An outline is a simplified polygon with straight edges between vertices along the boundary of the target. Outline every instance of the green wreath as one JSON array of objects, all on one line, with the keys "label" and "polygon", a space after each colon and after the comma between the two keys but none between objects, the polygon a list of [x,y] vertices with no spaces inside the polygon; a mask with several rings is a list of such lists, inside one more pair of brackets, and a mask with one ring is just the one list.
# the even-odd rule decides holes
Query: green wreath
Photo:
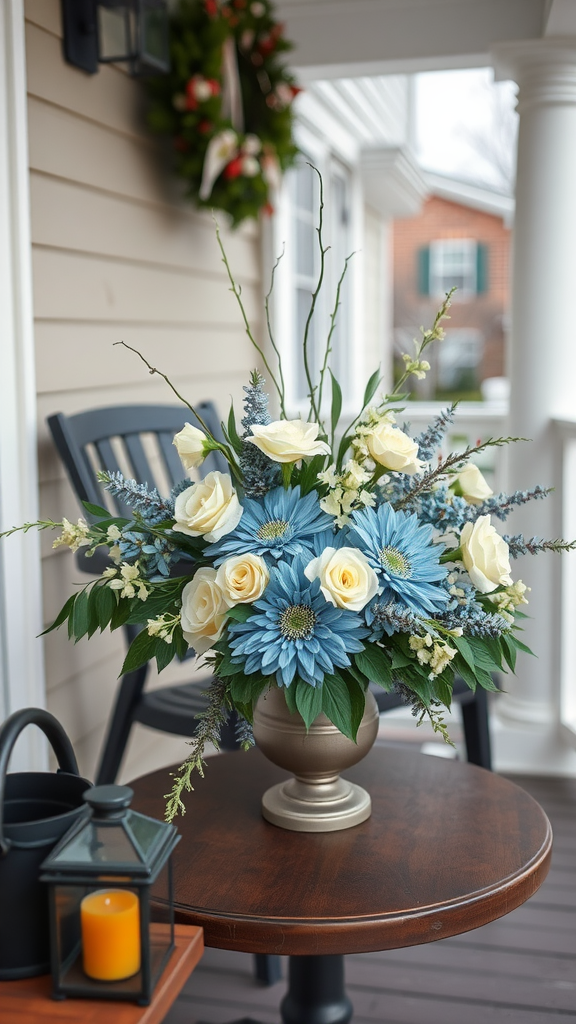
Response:
[{"label": "green wreath", "polygon": [[299,91],[281,58],[292,46],[283,36],[283,26],[274,19],[270,0],[181,0],[171,20],[171,73],[149,81],[151,104],[147,120],[154,131],[173,137],[176,173],[188,183],[187,194],[200,207],[227,210],[235,226],[248,217],[257,217],[261,209],[271,212],[270,193],[278,184],[282,172],[293,163],[297,150],[293,140],[292,100]]}]

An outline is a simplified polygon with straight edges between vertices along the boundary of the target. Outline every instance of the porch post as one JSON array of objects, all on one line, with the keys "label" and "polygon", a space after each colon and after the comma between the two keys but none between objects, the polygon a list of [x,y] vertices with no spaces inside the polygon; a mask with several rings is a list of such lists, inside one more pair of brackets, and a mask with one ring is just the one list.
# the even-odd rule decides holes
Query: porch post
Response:
[{"label": "porch post", "polygon": [[[512,324],[509,373],[511,385],[509,434],[533,439],[529,444],[518,443],[508,453],[510,490],[529,488],[536,482],[555,487],[560,481],[559,453],[550,419],[574,408],[576,328],[576,37],[560,37],[501,44],[494,49],[494,61],[498,77],[518,82],[519,139],[512,272]],[[506,694],[499,704],[501,735],[495,730],[496,763],[499,769],[576,773],[576,755],[560,738],[558,715],[560,676],[560,556],[545,552],[534,559],[530,555],[517,560],[512,573],[532,587],[525,638],[538,657],[518,656],[517,675],[506,680]],[[508,532],[550,538],[561,535],[561,492],[557,492],[544,501],[532,502],[513,515]]]}]

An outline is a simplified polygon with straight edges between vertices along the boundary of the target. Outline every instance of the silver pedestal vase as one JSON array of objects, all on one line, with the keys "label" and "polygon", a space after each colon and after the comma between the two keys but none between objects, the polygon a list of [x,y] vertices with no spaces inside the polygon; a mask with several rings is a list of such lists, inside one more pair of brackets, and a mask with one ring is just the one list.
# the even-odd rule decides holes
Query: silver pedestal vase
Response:
[{"label": "silver pedestal vase", "polygon": [[370,750],[377,736],[379,717],[376,701],[369,690],[366,695],[366,709],[358,730],[357,743],[344,736],[322,712],[307,730],[299,713],[292,714],[287,707],[283,690],[274,686],[259,697],[254,712],[254,736],[257,745],[269,760],[278,766],[292,772],[294,777],[267,790],[262,797],[262,813],[265,819],[277,826],[294,831],[321,832],[341,830],[354,826],[367,819],[371,813],[371,798],[363,788],[340,777],[340,772],[360,761]]}]

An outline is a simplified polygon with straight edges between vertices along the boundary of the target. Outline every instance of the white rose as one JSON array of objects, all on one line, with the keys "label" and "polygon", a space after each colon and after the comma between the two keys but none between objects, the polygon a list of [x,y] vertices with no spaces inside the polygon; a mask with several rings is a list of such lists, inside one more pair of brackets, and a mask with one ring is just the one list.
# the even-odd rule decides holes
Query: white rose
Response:
[{"label": "white rose", "polygon": [[174,436],[173,443],[177,449],[178,454],[186,470],[197,467],[203,462],[207,452],[205,448],[206,436],[203,431],[186,422],[184,428]]},{"label": "white rose", "polygon": [[326,455],[331,454],[328,444],[322,441],[317,440],[319,426],[315,423],[305,423],[301,419],[276,421],[266,425],[252,425],[251,429],[254,436],[245,439],[252,443],[268,456],[272,461],[282,463],[293,463],[305,458],[317,455]]},{"label": "white rose", "polygon": [[231,476],[214,470],[201,481],[192,485],[177,496],[175,503],[175,524],[171,529],[193,537],[202,536],[209,542],[215,542],[235,528],[241,517],[243,510],[232,485]]},{"label": "white rose", "polygon": [[480,504],[493,494],[492,490],[489,486],[481,472],[476,465],[472,463],[468,463],[458,475],[456,479],[457,490],[466,501],[471,504],[476,505]]},{"label": "white rose", "polygon": [[355,548],[349,547],[334,548],[326,547],[320,556],[309,562],[304,571],[309,580],[320,579],[321,584],[320,588],[326,600],[336,606],[353,611],[360,611],[376,594],[379,586],[376,574],[363,554]]},{"label": "white rose", "polygon": [[374,461],[388,469],[412,475],[422,470],[426,465],[417,458],[418,446],[410,437],[398,428],[387,422],[381,422],[364,437],[369,452]]},{"label": "white rose", "polygon": [[506,543],[491,524],[489,515],[479,516],[474,524],[466,523],[462,531],[460,540],[461,544],[462,560],[473,584],[482,593],[489,593],[499,585],[508,586],[512,584],[510,573],[509,548]]},{"label": "white rose", "polygon": [[261,557],[251,553],[246,553],[225,560],[217,570],[216,581],[222,592],[227,605],[231,606],[239,602],[246,603],[252,603],[262,595],[269,581],[269,573],[265,562]]},{"label": "white rose", "polygon": [[197,655],[203,654],[211,648],[221,636],[226,619],[227,605],[221,590],[216,581],[216,569],[206,567],[198,569],[193,579],[184,588],[182,593],[181,625],[185,640],[193,648]]}]

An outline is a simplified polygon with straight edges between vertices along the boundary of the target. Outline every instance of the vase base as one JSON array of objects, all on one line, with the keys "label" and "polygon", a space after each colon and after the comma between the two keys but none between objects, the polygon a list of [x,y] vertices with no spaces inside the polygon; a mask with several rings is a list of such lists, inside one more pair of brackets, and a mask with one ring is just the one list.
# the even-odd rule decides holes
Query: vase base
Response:
[{"label": "vase base", "polygon": [[371,798],[363,788],[339,777],[327,784],[313,785],[297,778],[275,785],[266,791],[262,798],[262,814],[265,819],[276,826],[293,831],[310,832],[325,832],[343,830],[359,824],[367,819],[371,813]]}]

